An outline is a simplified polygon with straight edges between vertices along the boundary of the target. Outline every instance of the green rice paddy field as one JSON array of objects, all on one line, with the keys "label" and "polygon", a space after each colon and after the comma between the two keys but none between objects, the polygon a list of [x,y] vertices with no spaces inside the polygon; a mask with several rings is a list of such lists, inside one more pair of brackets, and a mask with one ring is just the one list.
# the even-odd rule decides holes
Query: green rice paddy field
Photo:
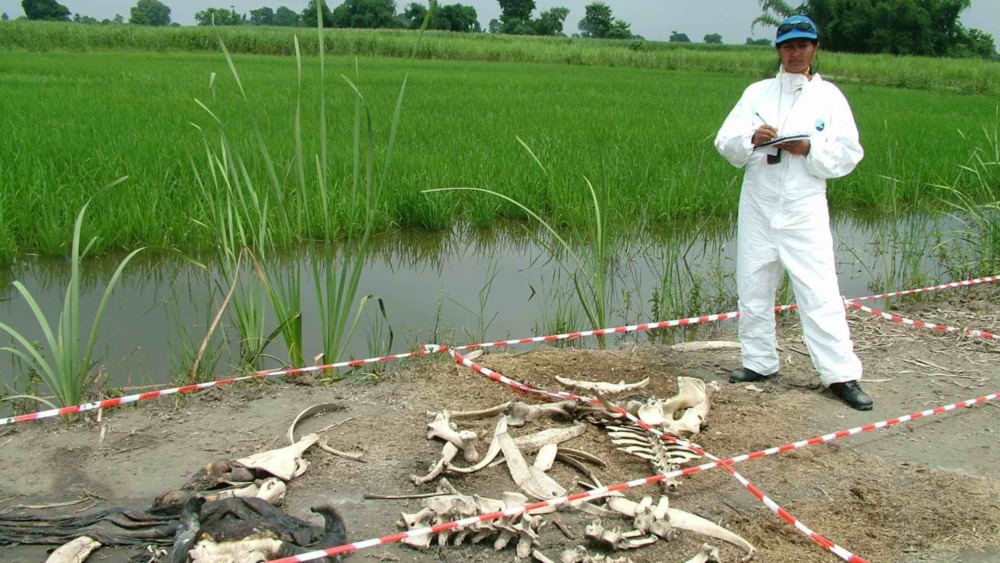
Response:
[{"label": "green rice paddy field", "polygon": [[[449,228],[458,220],[486,226],[501,217],[523,217],[519,209],[483,195],[419,193],[433,187],[474,186],[502,192],[563,223],[583,222],[588,215],[585,176],[605,195],[606,214],[632,225],[664,225],[674,219],[710,216],[727,218],[735,211],[740,177],[711,147],[715,132],[746,85],[766,72],[734,67],[732,71],[686,70],[550,63],[327,56],[325,93],[333,190],[348,189],[352,162],[354,97],[342,73],[358,85],[372,109],[376,149],[381,159],[403,77],[409,73],[390,177],[377,198],[378,228]],[[100,236],[98,250],[156,245],[192,250],[212,246],[212,231],[204,227],[208,213],[194,173],[209,174],[204,141],[218,147],[219,125],[195,100],[212,109],[245,159],[249,175],[264,184],[265,171],[254,133],[255,120],[270,151],[281,183],[294,191],[295,106],[301,90],[304,151],[309,165],[319,149],[319,58],[305,54],[300,89],[293,55],[233,55],[250,103],[244,102],[221,51],[139,50],[125,46],[54,44],[66,48],[44,51],[11,41],[10,35],[0,41],[0,260],[9,260],[20,253],[64,254],[76,213],[101,187],[124,175],[130,179],[94,199],[83,235]],[[959,169],[977,148],[997,151],[998,97],[986,87],[985,94],[957,95],[946,88],[904,89],[872,85],[876,80],[841,83],[856,113],[868,157],[854,174],[831,185],[833,207],[870,212],[941,208],[947,193],[933,184],[962,185]],[[997,71],[984,63],[967,61],[970,84]],[[847,58],[823,58],[828,73],[848,75]],[[316,236],[314,225],[297,224],[292,239]],[[532,149],[551,173],[550,182],[517,138]],[[355,219],[342,211],[339,222],[348,228]]]}]

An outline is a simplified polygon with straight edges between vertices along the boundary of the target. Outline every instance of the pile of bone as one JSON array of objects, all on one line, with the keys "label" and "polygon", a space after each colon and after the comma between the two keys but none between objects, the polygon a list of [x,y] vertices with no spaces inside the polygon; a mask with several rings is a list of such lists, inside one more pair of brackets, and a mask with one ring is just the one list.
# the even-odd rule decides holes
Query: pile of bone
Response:
[{"label": "pile of bone", "polygon": [[[426,475],[410,477],[415,485],[424,485],[444,475],[466,475],[503,463],[520,492],[506,492],[500,500],[461,494],[443,479],[436,495],[429,497],[420,512],[402,515],[401,527],[411,530],[473,517],[527,504],[530,499],[552,499],[568,495],[568,490],[546,473],[559,460],[588,477],[587,487],[603,487],[589,466],[608,467],[607,462],[587,452],[566,447],[564,443],[584,434],[591,424],[602,427],[618,450],[647,460],[656,473],[670,472],[701,456],[687,444],[664,440],[656,433],[668,433],[679,438],[689,438],[702,430],[718,385],[693,378],[678,377],[678,395],[662,400],[651,397],[630,397],[623,409],[653,428],[653,432],[638,427],[605,397],[644,387],[649,379],[634,383],[588,382],[556,378],[567,387],[596,393],[602,400],[597,404],[579,400],[540,404],[508,402],[489,409],[463,412],[442,411],[426,413],[434,418],[428,425],[427,439],[444,441],[442,455]],[[754,547],[742,538],[701,517],[669,507],[666,495],[654,503],[650,496],[637,503],[618,493],[607,493],[604,497],[566,503],[560,510],[576,510],[601,518],[587,526],[586,537],[598,553],[589,553],[583,545],[563,553],[559,560],[565,563],[629,561],[601,556],[600,551],[628,550],[675,538],[676,530],[686,530],[736,545],[747,553],[747,560],[755,553]],[[539,561],[550,561],[541,550],[539,531],[546,523],[543,516],[558,509],[548,508],[457,528],[436,535],[404,539],[404,543],[419,548],[480,543],[490,540],[497,551],[515,543],[517,558],[533,557]],[[476,431],[460,428],[456,422],[496,416],[497,420],[489,446],[483,453]],[[509,427],[518,427],[544,419],[565,420],[572,424],[514,437],[509,432]],[[707,546],[690,561],[697,562],[718,560],[717,549]],[[631,526],[606,527],[604,519],[631,519]],[[677,490],[677,481],[667,482],[668,490]],[[556,521],[557,527],[569,536],[565,528]],[[535,454],[531,464],[524,456]]]}]

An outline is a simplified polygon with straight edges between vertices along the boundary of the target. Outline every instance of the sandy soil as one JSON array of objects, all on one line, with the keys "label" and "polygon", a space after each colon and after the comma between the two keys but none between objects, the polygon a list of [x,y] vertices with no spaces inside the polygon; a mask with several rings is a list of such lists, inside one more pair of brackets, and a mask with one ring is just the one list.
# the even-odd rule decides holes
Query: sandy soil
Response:
[{"label": "sandy soil", "polygon": [[[89,494],[97,499],[42,513],[65,513],[117,506],[146,508],[158,494],[181,486],[200,466],[215,459],[232,459],[284,445],[287,427],[298,412],[312,404],[331,401],[346,404],[347,411],[324,414],[303,423],[302,432],[351,418],[325,434],[335,449],[364,451],[366,463],[347,461],[315,448],[306,453],[311,468],[290,484],[284,510],[297,517],[315,520],[307,508],[328,500],[343,512],[352,542],[394,532],[400,511],[419,511],[420,500],[364,500],[364,493],[399,494],[430,491],[434,486],[414,487],[408,476],[423,473],[440,457],[441,445],[424,439],[425,411],[485,408],[516,397],[511,391],[441,357],[403,364],[377,379],[338,385],[267,383],[213,389],[193,396],[105,411],[103,443],[95,421],[28,423],[0,430],[0,513],[26,513],[17,506],[70,501]],[[675,393],[677,375],[720,381],[722,388],[698,442],[715,455],[726,457],[978,396],[1000,390],[1000,343],[911,328],[852,312],[850,322],[876,408],[867,414],[850,410],[819,389],[795,315],[785,316],[779,329],[783,376],[754,390],[725,382],[725,375],[740,366],[738,351],[679,353],[660,346],[617,344],[612,351],[542,348],[520,353],[490,353],[479,362],[512,378],[546,389],[559,389],[555,376],[608,381],[652,379],[645,393],[663,397]],[[1000,453],[997,436],[1000,405],[990,404],[742,464],[736,468],[805,524],[871,561],[1000,561]],[[699,514],[742,535],[760,549],[758,562],[829,561],[834,558],[767,510],[726,472],[715,470],[689,476],[671,497],[671,506]],[[1000,329],[999,293],[990,287],[938,294],[932,301],[894,304],[895,312],[958,326]],[[512,549],[498,553],[482,545],[419,551],[397,545],[358,551],[350,560],[407,561],[512,561]],[[595,471],[605,484],[649,475],[645,462],[616,451],[598,428],[568,444],[604,457],[611,468]],[[495,497],[517,489],[503,465],[449,480],[461,491]],[[686,561],[704,540],[684,532],[675,542],[661,542],[628,554],[635,562]],[[556,560],[562,548],[584,542],[583,529],[592,517],[562,512],[560,517],[576,539],[569,540],[553,526],[542,528],[543,551]],[[0,552],[4,561],[41,561],[51,546],[4,546]],[[140,549],[104,548],[92,555],[94,561],[151,561]],[[551,475],[568,488],[575,486],[573,470],[557,464]],[[491,435],[492,420],[470,423],[480,435]],[[732,339],[732,323],[704,337]],[[660,494],[657,488],[628,491],[633,498]],[[725,546],[724,561],[737,561],[739,551]],[[536,431],[547,423],[518,429],[518,433]]]}]

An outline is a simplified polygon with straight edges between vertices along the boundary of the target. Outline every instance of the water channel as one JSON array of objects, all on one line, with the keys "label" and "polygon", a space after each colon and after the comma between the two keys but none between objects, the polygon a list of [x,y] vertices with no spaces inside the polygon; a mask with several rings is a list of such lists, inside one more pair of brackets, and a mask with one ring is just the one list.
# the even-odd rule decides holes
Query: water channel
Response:
[{"label": "water channel", "polygon": [[[420,343],[457,344],[544,334],[555,330],[592,329],[583,313],[566,314],[577,307],[570,275],[522,225],[482,232],[457,230],[447,233],[402,232],[377,237],[361,278],[359,296],[370,294],[381,298],[386,312],[382,337],[393,331],[392,353],[403,352]],[[197,349],[229,286],[210,256],[195,257],[208,265],[206,270],[162,253],[145,253],[128,266],[113,295],[101,325],[95,353],[114,386],[135,386],[184,380],[187,367],[179,356],[184,345]],[[657,320],[652,314],[696,315],[722,312],[734,308],[735,239],[732,224],[718,224],[710,230],[681,226],[673,232],[622,239],[616,248],[610,325]],[[841,291],[848,297],[902,288],[908,283],[950,281],[941,254],[957,245],[959,224],[948,218],[911,217],[890,223],[847,216],[834,219]],[[11,285],[17,279],[27,287],[52,325],[56,324],[70,275],[66,259],[34,259],[18,263],[0,273],[0,320],[41,343],[44,337],[29,307]],[[263,267],[300,269],[304,352],[308,363],[321,349],[318,306],[308,248],[300,248]],[[106,284],[122,256],[106,256],[84,261],[80,316],[84,339]],[[364,358],[385,350],[370,350],[378,308],[371,304],[346,352],[350,358]],[[218,378],[235,372],[240,342],[228,313],[222,322],[227,338],[213,370]],[[0,379],[7,384],[0,395],[23,390],[23,369],[10,353],[0,352]],[[289,360],[280,336],[268,348],[264,366],[275,369]],[[641,334],[627,337],[642,344],[650,336]],[[273,315],[269,315],[267,332],[275,330]],[[12,341],[4,334],[0,347]],[[594,346],[592,339],[577,345]],[[674,331],[667,339],[684,336]]]}]

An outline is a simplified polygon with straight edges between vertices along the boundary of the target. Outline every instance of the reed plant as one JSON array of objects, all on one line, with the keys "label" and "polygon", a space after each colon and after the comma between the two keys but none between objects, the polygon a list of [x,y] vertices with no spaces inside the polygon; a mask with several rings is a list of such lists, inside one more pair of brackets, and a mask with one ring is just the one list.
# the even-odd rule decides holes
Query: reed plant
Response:
[{"label": "reed plant", "polygon": [[[55,399],[57,405],[39,396],[31,396],[32,400],[54,407],[78,404],[96,379],[94,349],[99,334],[100,324],[111,296],[126,266],[143,248],[132,251],[118,265],[108,282],[90,325],[89,334],[82,333],[80,307],[80,293],[82,261],[94,244],[94,238],[82,245],[82,229],[89,202],[80,209],[75,221],[69,258],[71,270],[60,316],[55,324],[49,322],[30,290],[19,281],[14,281],[14,286],[30,308],[44,336],[43,343],[33,342],[21,332],[0,321],[0,330],[7,333],[17,343],[0,349],[18,357],[31,372],[37,373]],[[108,185],[105,189],[109,189],[127,179],[123,177]]]},{"label": "reed plant", "polygon": [[1000,272],[1000,108],[998,108],[992,124],[982,124],[978,135],[962,135],[973,147],[967,162],[959,166],[959,172],[953,183],[936,186],[950,195],[951,215],[964,226],[956,235],[962,246],[952,249],[949,269],[957,277],[996,275]]}]

